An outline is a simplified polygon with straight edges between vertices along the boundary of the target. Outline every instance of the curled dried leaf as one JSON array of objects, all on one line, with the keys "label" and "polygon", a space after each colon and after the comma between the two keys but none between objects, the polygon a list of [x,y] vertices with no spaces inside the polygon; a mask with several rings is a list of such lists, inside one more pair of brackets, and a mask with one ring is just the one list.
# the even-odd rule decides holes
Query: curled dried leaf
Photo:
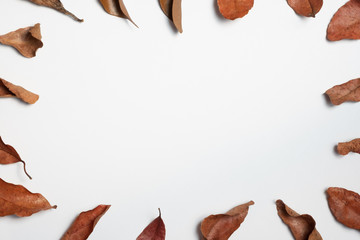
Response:
[{"label": "curled dried leaf", "polygon": [[318,232],[315,227],[316,223],[314,219],[309,215],[306,214],[302,215],[299,214],[290,208],[281,200],[277,200],[276,203],[278,214],[282,220],[290,229],[293,235],[296,240],[322,240],[321,236]]},{"label": "curled dried leaf", "polygon": [[32,104],[34,104],[39,98],[39,96],[19,86],[13,84],[5,80],[0,78],[0,98],[5,97],[16,97],[27,103]]},{"label": "curled dried leaf", "polygon": [[90,235],[93,231],[96,225],[100,219],[108,210],[111,206],[112,205],[100,205],[95,208],[91,210],[84,212],[80,213],[73,223],[61,239],[62,240],[86,240]]},{"label": "curled dried leaf", "polygon": [[338,143],[337,149],[338,153],[342,155],[346,155],[351,152],[358,153],[360,154],[360,140],[359,138],[348,142],[344,142]]},{"label": "curled dried leaf", "polygon": [[355,229],[360,230],[360,195],[352,191],[342,188],[334,187],[330,187],[326,192],[328,197],[327,198],[330,209],[332,213],[336,220],[348,227]]},{"label": "curled dried leaf", "polygon": [[173,23],[176,29],[181,33],[183,32],[182,25],[182,0],[159,0],[161,8],[164,13]]},{"label": "curled dried leaf", "polygon": [[327,39],[330,41],[338,41],[344,39],[360,39],[360,0],[350,0],[344,5],[335,13],[328,26],[327,33]]},{"label": "curled dried leaf", "polygon": [[165,240],[166,231],[164,222],[163,221],[161,217],[161,212],[159,208],[159,216],[150,223],[142,232],[137,238],[136,240]]},{"label": "curled dried leaf", "polygon": [[66,10],[60,0],[29,0],[29,1],[34,3],[38,5],[48,7],[58,11],[68,16],[69,16],[76,21],[81,22],[83,22],[83,19],[80,19],[77,17],[72,13]]},{"label": "curled dried leaf", "polygon": [[138,27],[135,23],[131,18],[127,10],[123,1],[124,0],[100,0],[100,2],[104,8],[105,11],[111,15],[126,19],[127,19],[131,22],[137,27]]},{"label": "curled dried leaf", "polygon": [[347,101],[351,101],[356,102],[360,101],[360,78],[356,79],[354,79],[340,85],[337,85],[326,91],[326,93],[330,99],[331,103],[335,105],[339,105]]},{"label": "curled dried leaf", "polygon": [[0,177],[0,216],[16,215],[20,217],[26,217],[43,210],[55,209],[58,206],[51,206],[47,200],[40,194],[36,193],[36,194],[32,193],[22,186],[20,185],[16,185],[3,181]]},{"label": "curled dried leaf", "polygon": [[1,136],[0,139],[0,164],[11,164],[19,162],[23,163],[24,169],[25,174],[31,179],[32,179],[30,175],[28,174],[26,170],[26,166],[25,162],[21,159],[19,155],[16,151],[11,145],[7,145],[3,142]]},{"label": "curled dried leaf", "polygon": [[38,23],[31,27],[21,28],[15,31],[8,33],[4,35],[0,36],[0,43],[11,46],[18,50],[22,55],[28,58],[31,58],[36,56],[36,52],[38,49],[43,47],[41,32],[40,28],[40,24]]},{"label": "curled dried leaf", "polygon": [[306,17],[315,17],[315,16],[320,10],[321,9],[323,4],[323,0],[287,0],[288,3],[291,8],[299,15]]},{"label": "curled dried leaf", "polygon": [[241,18],[248,14],[248,13],[251,9],[253,7],[254,1],[255,0],[217,0],[218,5],[220,13],[227,19],[234,20],[238,18]]},{"label": "curled dried leaf", "polygon": [[206,240],[227,240],[240,226],[248,214],[249,206],[254,205],[254,201],[250,201],[250,202],[240,205],[228,211],[227,213],[223,214],[211,215],[204,219],[201,224],[201,232],[203,236]]}]

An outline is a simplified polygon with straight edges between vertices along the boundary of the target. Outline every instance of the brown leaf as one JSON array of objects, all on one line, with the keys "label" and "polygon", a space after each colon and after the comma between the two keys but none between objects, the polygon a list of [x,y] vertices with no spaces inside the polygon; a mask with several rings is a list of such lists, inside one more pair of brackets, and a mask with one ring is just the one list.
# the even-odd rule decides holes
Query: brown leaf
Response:
[{"label": "brown leaf", "polygon": [[306,17],[315,17],[315,16],[320,10],[321,9],[323,4],[323,0],[287,0],[288,3],[291,8],[299,15]]},{"label": "brown leaf", "polygon": [[16,97],[22,100],[27,103],[32,104],[34,104],[39,98],[39,96],[19,86],[13,84],[1,78],[0,79],[0,98],[5,97]]},{"label": "brown leaf", "polygon": [[79,215],[64,235],[61,239],[62,240],[86,240],[90,235],[93,231],[96,225],[100,219],[108,210],[111,206],[112,205],[100,205],[98,206],[92,210],[80,213]]},{"label": "brown leaf", "polygon": [[165,225],[161,217],[161,212],[159,208],[159,217],[158,217],[151,222],[142,232],[137,238],[136,240],[165,240],[165,239],[166,232]]},{"label": "brown leaf", "polygon": [[30,1],[38,5],[39,5],[51,8],[60,12],[68,16],[69,16],[76,21],[81,22],[85,21],[84,20],[77,17],[72,13],[66,10],[60,0],[28,0]]},{"label": "brown leaf", "polygon": [[253,7],[254,1],[255,0],[217,0],[218,5],[220,13],[227,19],[234,20],[238,18],[241,18],[248,14],[248,13],[251,9]]},{"label": "brown leaf", "polygon": [[36,56],[36,52],[38,49],[43,47],[41,32],[40,27],[40,23],[36,24],[32,27],[21,28],[15,31],[8,33],[4,35],[0,36],[0,43],[11,46],[15,48],[24,56],[28,58],[31,58]]},{"label": "brown leaf", "polygon": [[340,85],[337,85],[326,91],[326,93],[329,97],[331,102],[335,105],[339,105],[347,101],[351,101],[356,102],[360,101],[360,78],[356,79],[354,79]]},{"label": "brown leaf", "polygon": [[164,13],[173,23],[176,29],[181,33],[183,32],[182,25],[182,9],[181,4],[182,6],[182,0],[159,0],[161,8]]},{"label": "brown leaf", "polygon": [[27,173],[26,169],[26,165],[24,161],[22,160],[21,159],[19,155],[13,147],[9,145],[7,145],[3,142],[1,136],[0,138],[0,164],[11,164],[19,162],[23,163],[24,169],[25,174],[31,179],[32,179],[30,175]]},{"label": "brown leaf", "polygon": [[282,220],[290,229],[295,239],[296,240],[322,240],[321,236],[318,232],[315,227],[316,223],[314,219],[309,215],[306,214],[302,215],[299,214],[284,204],[282,200],[277,200],[276,203],[278,214]]},{"label": "brown leaf", "polygon": [[20,185],[16,185],[3,181],[0,177],[0,216],[16,215],[20,217],[26,217],[43,210],[48,210],[54,208],[55,210],[57,206],[51,206],[47,200],[40,194],[36,193],[36,194],[32,193],[22,186]]},{"label": "brown leaf", "polygon": [[244,220],[248,213],[249,206],[254,205],[254,201],[250,201],[250,202],[240,205],[228,211],[227,213],[223,214],[211,215],[204,219],[201,224],[201,230],[202,234],[206,240],[226,240],[239,228],[241,224]]},{"label": "brown leaf", "polygon": [[358,153],[360,154],[360,139],[358,138],[359,139],[355,139],[349,142],[344,142],[338,143],[337,149],[338,153],[342,155],[346,155],[351,152]]},{"label": "brown leaf", "polygon": [[360,0],[350,0],[337,11],[331,20],[328,26],[327,33],[327,39],[330,41],[336,41],[344,39],[360,39]]},{"label": "brown leaf", "polygon": [[336,220],[348,227],[355,229],[360,230],[360,195],[354,192],[344,189],[345,188],[330,187],[326,192],[328,197],[327,198],[330,209],[332,213]]},{"label": "brown leaf", "polygon": [[104,8],[105,11],[111,15],[126,19],[127,19],[131,22],[137,27],[138,27],[135,23],[131,18],[127,10],[123,1],[124,0],[100,0],[101,3]]}]

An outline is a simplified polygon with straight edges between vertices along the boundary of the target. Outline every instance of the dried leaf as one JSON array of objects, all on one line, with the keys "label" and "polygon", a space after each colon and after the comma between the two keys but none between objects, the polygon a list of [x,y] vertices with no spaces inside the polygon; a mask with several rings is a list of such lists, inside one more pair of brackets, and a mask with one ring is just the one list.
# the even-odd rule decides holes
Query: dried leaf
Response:
[{"label": "dried leaf", "polygon": [[331,187],[327,189],[327,198],[330,209],[332,213],[336,220],[348,227],[355,229],[360,230],[360,195],[352,191],[347,190],[343,188]]},{"label": "dried leaf", "polygon": [[15,31],[8,33],[4,35],[0,36],[0,43],[11,46],[15,48],[24,56],[28,58],[31,58],[36,56],[36,52],[38,49],[43,47],[41,32],[40,27],[40,23],[36,24],[32,27],[21,28]]},{"label": "dried leaf", "polygon": [[39,96],[19,86],[18,86],[6,81],[6,80],[0,78],[0,98],[3,97],[16,97],[24,101],[25,102],[30,104],[34,104],[39,98]]},{"label": "dried leaf", "polygon": [[360,78],[356,79],[354,79],[340,85],[337,85],[326,91],[326,93],[329,97],[331,102],[335,105],[339,105],[347,101],[351,101],[356,102],[360,101]]},{"label": "dried leaf", "polygon": [[81,22],[85,21],[84,20],[77,17],[72,13],[66,10],[60,0],[28,0],[30,1],[38,5],[39,5],[51,8],[60,12],[68,16],[69,16],[76,21]]},{"label": "dried leaf", "polygon": [[321,9],[323,4],[323,0],[287,0],[288,3],[291,8],[299,15],[306,17],[315,17],[315,16],[320,10]]},{"label": "dried leaf", "polygon": [[331,41],[336,41],[344,39],[360,39],[360,0],[350,0],[337,11],[330,22],[327,31],[327,39]]},{"label": "dried leaf", "polygon": [[26,217],[43,210],[48,210],[54,208],[55,210],[57,206],[51,206],[47,200],[40,194],[36,193],[36,194],[32,193],[22,186],[20,185],[16,185],[3,181],[0,177],[0,216],[16,215],[20,217]]},{"label": "dried leaf", "polygon": [[346,155],[351,152],[358,153],[360,154],[360,139],[358,138],[359,139],[355,139],[349,142],[344,142],[338,143],[337,149],[338,153],[342,155]]},{"label": "dried leaf", "polygon": [[151,222],[142,232],[137,238],[136,240],[165,240],[165,239],[166,232],[165,225],[161,217],[161,212],[159,208],[159,217],[158,217]]},{"label": "dried leaf", "polygon": [[93,231],[96,225],[100,219],[108,210],[111,206],[112,205],[100,205],[98,206],[92,210],[80,213],[79,215],[64,235],[61,239],[62,240],[86,240],[90,235]]},{"label": "dried leaf", "polygon": [[164,13],[173,23],[176,29],[181,33],[183,32],[182,25],[182,0],[159,0],[161,8]]},{"label": "dried leaf", "polygon": [[290,229],[295,239],[296,240],[322,240],[321,236],[318,232],[315,227],[316,223],[314,219],[309,215],[306,214],[302,215],[299,214],[284,204],[282,200],[277,200],[276,203],[278,214],[282,220]]},{"label": "dried leaf", "polygon": [[248,213],[249,206],[254,205],[254,201],[250,201],[250,202],[240,205],[228,211],[227,213],[223,214],[211,215],[204,219],[201,224],[201,230],[202,234],[206,240],[226,240],[239,228],[241,224],[244,220]]},{"label": "dried leaf", "polygon": [[27,173],[26,169],[26,165],[24,161],[22,160],[21,159],[19,155],[13,147],[9,145],[7,145],[3,142],[1,136],[0,138],[0,164],[11,164],[19,162],[23,163],[24,169],[25,174],[31,179],[32,179],[30,175]]},{"label": "dried leaf", "polygon": [[138,27],[135,23],[131,18],[127,10],[123,1],[124,0],[100,0],[101,3],[104,8],[105,11],[111,15],[126,19],[127,19],[131,22],[137,27]]},{"label": "dried leaf", "polygon": [[251,9],[253,7],[254,1],[255,0],[217,0],[218,5],[220,13],[227,19],[234,20],[238,18],[241,18],[248,14],[248,13]]}]

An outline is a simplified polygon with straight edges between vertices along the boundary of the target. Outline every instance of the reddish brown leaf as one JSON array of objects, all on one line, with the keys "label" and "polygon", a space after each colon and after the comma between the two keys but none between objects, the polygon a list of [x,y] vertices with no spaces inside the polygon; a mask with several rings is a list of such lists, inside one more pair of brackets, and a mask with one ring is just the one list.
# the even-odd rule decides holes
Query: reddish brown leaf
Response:
[{"label": "reddish brown leaf", "polygon": [[161,212],[159,208],[159,217],[158,217],[151,222],[142,232],[137,238],[136,240],[165,240],[165,239],[166,232],[165,225],[161,217]]},{"label": "reddish brown leaf", "polygon": [[323,0],[287,0],[288,3],[291,8],[298,14],[302,16],[309,17],[315,17],[315,15],[319,12],[322,7],[323,3]]},{"label": "reddish brown leaf", "polygon": [[62,240],[86,240],[90,235],[93,231],[96,225],[100,219],[108,210],[111,206],[112,205],[100,205],[98,206],[92,210],[80,213],[79,215],[64,235],[61,239]]},{"label": "reddish brown leaf", "polygon": [[26,217],[43,210],[48,210],[54,208],[54,209],[58,206],[51,206],[47,200],[40,194],[36,193],[36,194],[32,193],[22,186],[20,185],[16,185],[3,181],[0,177],[0,216],[16,215],[20,217]]},{"label": "reddish brown leaf", "polygon": [[19,155],[13,147],[9,145],[6,145],[2,140],[0,136],[0,164],[11,164],[19,162],[23,163],[24,169],[24,171],[29,178],[32,179],[30,175],[27,173],[26,169],[26,165],[24,161],[22,160],[21,159]]},{"label": "reddish brown leaf", "polygon": [[181,4],[182,6],[182,0],[159,0],[161,8],[164,13],[173,23],[176,29],[181,33],[183,32],[182,25],[182,9]]},{"label": "reddish brown leaf", "polygon": [[336,220],[348,227],[355,229],[360,230],[360,195],[354,192],[344,189],[345,188],[330,187],[327,191],[327,197],[328,203],[331,211]]},{"label": "reddish brown leaf", "polygon": [[127,10],[123,1],[124,0],[100,0],[101,3],[104,8],[105,11],[111,15],[126,19],[127,19],[131,22],[137,27],[138,27],[135,23],[131,18]]},{"label": "reddish brown leaf", "polygon": [[356,102],[360,101],[360,78],[356,79],[354,79],[340,85],[337,85],[326,91],[326,93],[330,99],[331,103],[335,105],[339,105],[347,101],[351,101]]},{"label": "reddish brown leaf", "polygon": [[331,41],[336,41],[344,39],[360,39],[360,0],[350,0],[337,11],[330,22],[327,31],[327,39]]},{"label": "reddish brown leaf", "polygon": [[4,35],[0,36],[0,43],[11,46],[15,48],[24,56],[28,58],[31,58],[36,56],[36,52],[38,49],[43,47],[41,32],[40,28],[40,24],[39,23],[31,27],[21,28],[15,31],[8,33]]},{"label": "reddish brown leaf", "polygon": [[355,139],[349,142],[344,142],[338,143],[337,149],[338,153],[342,155],[346,155],[351,152],[358,153],[360,154],[360,139]]},{"label": "reddish brown leaf", "polygon": [[60,0],[28,0],[30,1],[38,5],[39,5],[51,8],[60,12],[66,15],[71,17],[72,18],[76,21],[81,22],[83,22],[83,19],[80,19],[77,17],[72,13],[66,10]]},{"label": "reddish brown leaf", "polygon": [[227,19],[234,20],[238,18],[241,18],[248,14],[248,13],[251,9],[253,7],[254,1],[255,0],[217,0],[218,5],[220,13]]},{"label": "reddish brown leaf", "polygon": [[223,214],[211,215],[204,219],[201,224],[201,230],[203,237],[207,240],[226,240],[239,228],[241,224],[244,220],[248,213],[249,206],[254,205],[254,201],[250,201],[250,202],[240,205],[228,211],[227,213]]},{"label": "reddish brown leaf", "polygon": [[295,239],[296,240],[322,240],[321,236],[318,232],[315,227],[316,223],[314,219],[309,215],[305,214],[301,215],[296,212],[283,203],[281,200],[277,200],[276,203],[278,214],[282,220],[290,229]]},{"label": "reddish brown leaf", "polygon": [[172,20],[172,12],[173,0],[160,0],[160,5],[162,10],[167,17],[171,20]]},{"label": "reddish brown leaf", "polygon": [[32,104],[34,104],[39,98],[39,96],[19,86],[18,86],[6,81],[6,80],[0,78],[0,98],[5,97],[16,97],[27,103]]}]

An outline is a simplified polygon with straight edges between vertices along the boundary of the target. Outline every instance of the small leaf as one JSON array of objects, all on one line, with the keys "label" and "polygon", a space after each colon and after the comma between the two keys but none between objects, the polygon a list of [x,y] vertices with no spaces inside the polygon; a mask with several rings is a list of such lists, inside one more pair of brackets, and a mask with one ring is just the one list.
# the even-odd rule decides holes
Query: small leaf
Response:
[{"label": "small leaf", "polygon": [[323,0],[287,0],[288,3],[291,8],[299,15],[306,17],[315,17],[315,16],[320,10],[321,9],[323,4]]},{"label": "small leaf", "polygon": [[176,29],[181,33],[183,32],[182,25],[182,0],[159,0],[160,4],[160,6],[165,15],[172,21]]},{"label": "small leaf", "polygon": [[112,205],[100,205],[98,206],[92,210],[80,213],[79,215],[64,235],[61,239],[62,240],[86,240],[90,235],[93,231],[96,225],[100,219],[108,210],[111,206]]},{"label": "small leaf", "polygon": [[66,10],[60,0],[28,0],[38,5],[48,7],[58,11],[68,16],[69,16],[76,21],[81,22],[83,22],[83,19],[80,19],[70,12]]},{"label": "small leaf", "polygon": [[296,240],[322,240],[321,236],[318,232],[315,227],[316,223],[314,219],[309,215],[305,214],[301,215],[296,212],[283,203],[281,200],[277,200],[276,203],[278,214],[282,220],[290,229],[295,239]]},{"label": "small leaf", "polygon": [[254,2],[254,0],[217,0],[217,2],[219,9],[220,13],[227,19],[234,20],[238,18],[241,18],[248,14],[248,12],[252,9]]},{"label": "small leaf", "polygon": [[39,96],[19,86],[18,86],[6,81],[6,80],[0,78],[0,98],[5,97],[16,97],[27,103],[32,104],[34,104],[39,98]]},{"label": "small leaf", "polygon": [[158,217],[151,222],[142,232],[137,238],[136,240],[165,240],[165,239],[166,232],[165,225],[161,217],[161,212],[159,208],[159,217]]},{"label": "small leaf", "polygon": [[41,32],[40,28],[40,24],[39,23],[31,27],[21,28],[17,30],[4,35],[0,36],[0,43],[11,46],[15,48],[24,56],[28,58],[31,58],[36,56],[36,52],[38,49],[43,47]]},{"label": "small leaf", "polygon": [[360,0],[350,0],[337,11],[331,20],[328,26],[327,33],[327,39],[330,41],[338,41],[344,39],[360,39]]},{"label": "small leaf", "polygon": [[27,173],[26,169],[26,165],[24,161],[22,160],[21,159],[19,155],[13,147],[9,145],[6,145],[2,140],[0,136],[0,164],[11,164],[19,162],[23,163],[24,169],[25,174],[31,179],[32,179],[30,175]]},{"label": "small leaf", "polygon": [[124,0],[100,0],[100,2],[104,8],[104,9],[108,14],[122,18],[126,19],[133,23],[136,27],[138,27],[135,23],[131,18],[127,10],[123,1]]},{"label": "small leaf", "polygon": [[347,190],[348,189],[334,187],[330,187],[326,192],[328,197],[327,198],[330,209],[332,213],[336,220],[348,227],[354,229],[360,230],[360,195],[355,192]]},{"label": "small leaf", "polygon": [[40,194],[36,193],[36,194],[32,193],[22,186],[20,185],[16,185],[3,181],[0,177],[0,216],[16,215],[20,217],[26,217],[43,210],[48,210],[54,208],[55,210],[57,206],[51,206],[47,200]]},{"label": "small leaf", "polygon": [[227,213],[223,214],[211,215],[204,219],[201,224],[201,232],[206,240],[227,240],[240,226],[248,214],[249,206],[254,205],[254,201],[250,201],[250,202],[240,205],[228,211]]},{"label": "small leaf", "polygon": [[347,82],[343,84],[334,86],[334,87],[326,91],[326,93],[329,97],[331,102],[335,105],[339,105],[347,101],[351,101],[356,102],[360,101],[360,78],[356,79],[354,79]]},{"label": "small leaf", "polygon": [[337,150],[340,155],[346,155],[351,152],[358,153],[360,154],[360,139],[358,138],[359,139],[355,139],[349,142],[344,142],[338,143]]}]

